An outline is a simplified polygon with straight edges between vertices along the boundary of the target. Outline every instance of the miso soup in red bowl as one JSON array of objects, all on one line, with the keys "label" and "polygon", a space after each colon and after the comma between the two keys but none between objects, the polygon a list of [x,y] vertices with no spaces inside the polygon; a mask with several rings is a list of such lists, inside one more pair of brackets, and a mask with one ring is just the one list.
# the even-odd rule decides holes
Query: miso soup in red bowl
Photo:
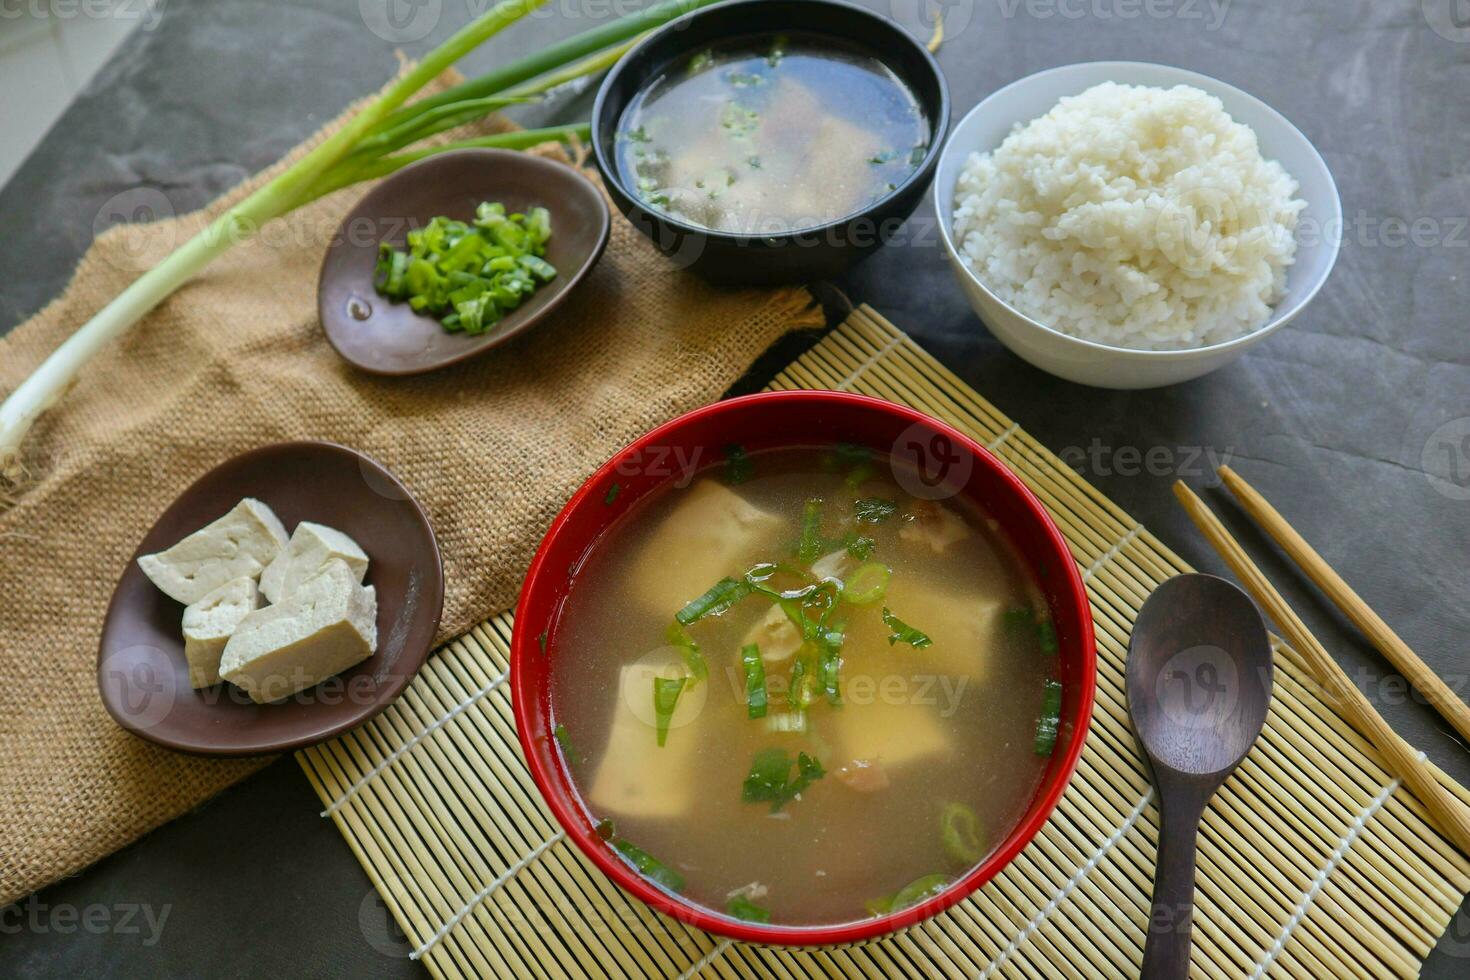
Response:
[{"label": "miso soup in red bowl", "polygon": [[1087,596],[1066,543],[1038,501],[993,455],[957,430],[903,406],[847,393],[803,391],[760,394],[713,404],[659,427],[619,452],[581,487],[554,521],[526,577],[517,614],[511,681],[518,732],[534,778],[568,837],[620,886],[654,908],[700,928],[743,941],[799,946],[855,942],[904,928],[959,901],[996,875],[1036,834],[1059,799],[1080,756],[1094,697],[1095,649]]}]

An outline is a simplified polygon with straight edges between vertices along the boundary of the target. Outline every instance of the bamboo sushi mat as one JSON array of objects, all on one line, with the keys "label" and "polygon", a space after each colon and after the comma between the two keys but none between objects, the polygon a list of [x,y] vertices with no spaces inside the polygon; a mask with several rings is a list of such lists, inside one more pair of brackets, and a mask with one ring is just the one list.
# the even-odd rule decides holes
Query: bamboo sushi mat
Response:
[{"label": "bamboo sushi mat", "polygon": [[[1134,977],[1138,972],[1149,912],[1158,812],[1124,709],[1124,663],[1130,624],[1154,585],[1189,568],[1173,552],[877,313],[865,306],[775,378],[771,389],[845,389],[900,402],[945,420],[991,448],[1042,499],[1066,537],[1088,587],[1098,636],[1098,690],[1091,731],[1071,785],[1040,835],[1000,875],[965,902],[901,935],[850,948],[797,951],[735,944],[657,915],[619,891],[562,835],[534,787],[518,746],[506,682],[511,616],[498,616],[443,647],[393,706],[357,731],[297,754],[301,767],[429,972],[443,977],[930,977]],[[1274,698],[1263,737],[1212,803],[1200,835],[1192,974],[1209,978],[1414,976],[1470,887],[1470,863],[1428,825],[1422,807],[1384,767],[1377,753],[1317,697],[1300,656],[1278,644]],[[1465,790],[1441,777],[1464,800]]]}]

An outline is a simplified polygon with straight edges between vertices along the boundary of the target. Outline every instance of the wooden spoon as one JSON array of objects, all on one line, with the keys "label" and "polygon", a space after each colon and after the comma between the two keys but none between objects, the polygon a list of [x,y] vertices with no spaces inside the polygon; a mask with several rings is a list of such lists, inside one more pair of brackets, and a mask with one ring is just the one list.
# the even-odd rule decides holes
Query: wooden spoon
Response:
[{"label": "wooden spoon", "polygon": [[1233,584],[1213,576],[1189,573],[1166,581],[1146,600],[1133,626],[1126,669],[1126,693],[1133,725],[1147,757],[1159,795],[1161,818],[1152,910],[1141,975],[1146,980],[1189,976],[1197,830],[1208,802],[1245,755],[1261,731],[1271,700],[1273,668],[1268,636],[1262,617],[1248,596]]}]

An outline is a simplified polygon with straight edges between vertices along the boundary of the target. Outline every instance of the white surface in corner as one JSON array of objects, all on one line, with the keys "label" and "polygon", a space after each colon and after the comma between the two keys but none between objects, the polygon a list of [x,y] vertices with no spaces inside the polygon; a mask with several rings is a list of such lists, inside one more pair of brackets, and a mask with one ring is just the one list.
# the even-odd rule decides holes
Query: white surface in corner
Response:
[{"label": "white surface in corner", "polygon": [[4,185],[81,90],[133,29],[141,23],[135,5],[116,2],[105,6],[95,1],[84,5],[22,4],[0,6],[0,121],[0,186]]}]

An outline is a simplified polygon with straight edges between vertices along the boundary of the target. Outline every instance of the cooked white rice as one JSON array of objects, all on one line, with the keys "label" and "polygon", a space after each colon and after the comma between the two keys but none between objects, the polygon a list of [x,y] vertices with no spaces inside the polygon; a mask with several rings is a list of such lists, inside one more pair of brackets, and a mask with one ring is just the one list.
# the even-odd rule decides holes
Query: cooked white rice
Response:
[{"label": "cooked white rice", "polygon": [[1062,100],[1045,115],[1015,128],[994,152],[971,154],[957,183],[954,232],[964,260],[997,296],[1015,309],[1062,332],[1111,345],[1139,349],[1188,349],[1230,340],[1264,326],[1281,295],[1295,250],[1294,229],[1304,202],[1295,198],[1297,183],[1278,162],[1262,159],[1253,130],[1230,119],[1219,99],[1191,86],[1161,88],[1104,83]]}]

